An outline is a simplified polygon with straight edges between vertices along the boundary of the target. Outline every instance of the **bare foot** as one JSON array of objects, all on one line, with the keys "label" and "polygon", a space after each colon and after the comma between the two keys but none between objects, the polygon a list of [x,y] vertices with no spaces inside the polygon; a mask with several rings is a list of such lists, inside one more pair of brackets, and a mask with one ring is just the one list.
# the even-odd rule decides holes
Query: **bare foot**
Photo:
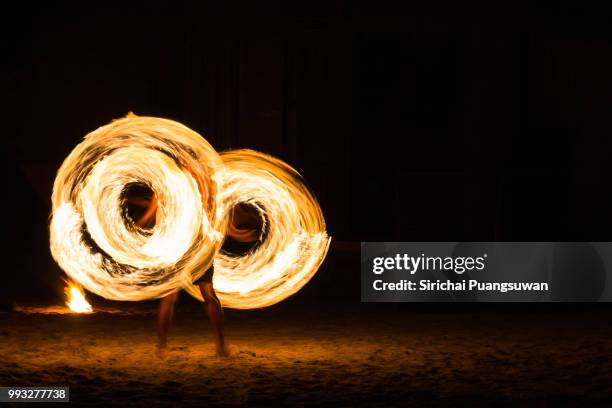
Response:
[{"label": "bare foot", "polygon": [[164,345],[160,345],[158,344],[156,348],[156,353],[157,357],[161,359],[165,359],[167,357],[168,351],[166,346]]},{"label": "bare foot", "polygon": [[216,348],[216,355],[219,357],[227,357],[231,355],[229,348],[225,346],[221,346]]}]

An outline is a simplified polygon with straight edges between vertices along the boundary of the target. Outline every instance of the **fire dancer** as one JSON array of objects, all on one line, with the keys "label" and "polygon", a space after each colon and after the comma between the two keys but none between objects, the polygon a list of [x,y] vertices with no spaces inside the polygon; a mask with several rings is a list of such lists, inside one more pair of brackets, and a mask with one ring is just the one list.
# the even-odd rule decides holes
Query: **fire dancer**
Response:
[{"label": "fire dancer", "polygon": [[[238,255],[244,253],[254,246],[261,234],[262,223],[255,211],[250,210],[251,204],[238,204],[232,209],[227,231],[222,250]],[[204,308],[213,326],[215,336],[216,352],[218,356],[229,356],[229,351],[225,343],[223,331],[223,311],[221,303],[216,295],[212,281],[215,267],[211,266],[200,278],[193,282],[198,287],[205,302]],[[157,352],[160,357],[165,356],[167,349],[167,337],[168,327],[172,319],[179,291],[169,294],[160,300],[158,315],[158,335]],[[139,208],[138,215],[135,224],[144,229],[150,229],[154,227],[157,208],[156,196],[152,194],[148,196],[128,199],[128,203]]]}]

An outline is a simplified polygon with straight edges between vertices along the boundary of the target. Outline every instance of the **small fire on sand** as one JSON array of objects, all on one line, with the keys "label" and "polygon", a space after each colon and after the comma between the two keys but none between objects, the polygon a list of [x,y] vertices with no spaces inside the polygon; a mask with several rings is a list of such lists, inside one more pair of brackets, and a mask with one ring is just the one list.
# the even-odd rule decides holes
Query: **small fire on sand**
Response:
[{"label": "small fire on sand", "polygon": [[71,282],[67,282],[68,285],[65,289],[67,300],[66,304],[71,311],[75,313],[92,313],[93,311],[92,307],[86,299],[83,289],[78,284]]}]

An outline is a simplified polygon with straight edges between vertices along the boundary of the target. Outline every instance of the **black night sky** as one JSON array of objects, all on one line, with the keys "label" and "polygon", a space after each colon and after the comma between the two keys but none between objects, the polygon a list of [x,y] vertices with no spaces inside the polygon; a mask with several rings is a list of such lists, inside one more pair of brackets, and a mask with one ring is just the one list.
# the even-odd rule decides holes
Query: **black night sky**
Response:
[{"label": "black night sky", "polygon": [[110,3],[86,14],[73,15],[69,6],[28,11],[3,25],[3,154],[9,188],[5,196],[9,225],[9,252],[23,254],[7,272],[18,270],[17,281],[38,283],[41,269],[57,273],[46,248],[46,228],[53,177],[62,160],[86,133],[128,112],[176,119],[204,135],[217,150],[248,147],[276,155],[299,169],[320,200],[335,247],[345,248],[358,241],[529,240],[606,241],[612,224],[608,180],[612,101],[612,33],[602,14],[594,10],[561,7],[502,10],[467,7],[442,8],[419,6],[404,10],[388,4],[337,1],[294,6],[265,2],[255,7],[242,4],[162,6],[123,6],[118,14]]}]

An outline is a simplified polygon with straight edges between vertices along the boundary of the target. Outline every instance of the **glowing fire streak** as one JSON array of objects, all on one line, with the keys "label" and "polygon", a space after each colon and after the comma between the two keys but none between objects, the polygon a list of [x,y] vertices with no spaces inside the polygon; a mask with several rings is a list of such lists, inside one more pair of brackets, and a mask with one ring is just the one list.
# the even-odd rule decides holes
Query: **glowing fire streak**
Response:
[{"label": "glowing fire streak", "polygon": [[[91,291],[106,298],[120,300],[138,300],[161,297],[183,287],[200,299],[200,293],[191,283],[215,261],[214,285],[224,306],[236,308],[258,308],[274,304],[295,293],[313,277],[327,252],[330,241],[319,205],[296,171],[278,159],[250,150],[230,151],[219,156],[201,136],[182,125],[169,120],[147,117],[127,117],[100,128],[86,136],[64,162],[57,175],[52,198],[51,247],[54,258],[70,277]],[[225,232],[230,210],[238,203],[249,203],[257,209],[265,223],[265,236],[260,244],[244,256],[235,256],[219,251]],[[139,183],[149,186],[157,196],[158,206],[155,226],[148,233],[126,220],[123,193],[128,183]]]},{"label": "glowing fire streak", "polygon": [[69,283],[65,290],[67,296],[67,300],[66,304],[71,311],[77,313],[92,313],[93,311],[92,306],[88,302],[85,297],[85,295],[81,287],[73,283]]},{"label": "glowing fire streak", "polygon": [[[218,213],[215,175],[222,166],[220,156],[201,136],[179,123],[165,119],[145,117],[126,117],[91,132],[68,156],[60,168],[55,180],[52,198],[53,214],[50,226],[50,243],[53,256],[69,277],[90,291],[106,298],[118,300],[141,300],[167,295],[188,281],[203,268],[209,267],[224,235],[224,224]],[[126,186],[131,183],[140,183],[150,187],[159,201],[155,227],[149,235],[124,217],[125,202],[123,196]]]},{"label": "glowing fire streak", "polygon": [[[248,203],[255,207],[266,222],[264,226],[266,232],[264,241],[252,251],[242,256],[229,255],[221,250],[215,258],[214,288],[224,306],[244,309],[265,307],[276,303],[297,292],[315,275],[329,248],[330,237],[325,233],[325,222],[317,201],[303,182],[297,171],[278,159],[252,150],[235,150],[220,154],[225,165],[219,194],[224,216],[238,203]],[[199,290],[188,282],[187,291],[202,301]]]}]

